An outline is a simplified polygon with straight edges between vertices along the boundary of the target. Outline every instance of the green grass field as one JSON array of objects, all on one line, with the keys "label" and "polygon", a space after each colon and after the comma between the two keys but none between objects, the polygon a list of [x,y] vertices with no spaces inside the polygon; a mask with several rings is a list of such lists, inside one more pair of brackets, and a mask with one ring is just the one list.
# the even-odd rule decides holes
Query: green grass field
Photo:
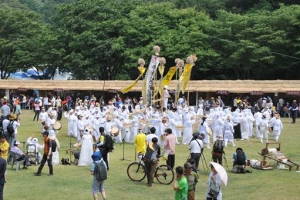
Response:
[{"label": "green grass field", "polygon": [[[4,200],[27,200],[38,199],[51,200],[55,199],[62,200],[85,200],[92,199],[91,189],[92,177],[90,174],[89,167],[80,167],[73,165],[69,166],[59,165],[54,166],[54,176],[48,178],[48,165],[45,166],[40,177],[33,176],[33,173],[37,171],[38,166],[31,166],[26,170],[22,169],[17,172],[8,165],[8,179],[4,189]],[[227,187],[222,187],[223,199],[233,200],[238,199],[250,200],[254,199],[259,200],[279,200],[286,199],[293,200],[300,199],[300,175],[293,167],[292,171],[275,169],[268,171],[257,170],[253,169],[253,174],[228,174],[229,178]],[[128,177],[126,171],[128,165],[134,161],[134,145],[125,144],[125,158],[131,161],[121,161],[122,155],[122,146],[117,144],[113,153],[110,153],[110,170],[105,185],[107,196],[109,200],[119,200],[123,199],[130,200],[170,200],[174,199],[173,185],[161,185],[155,180],[154,187],[150,188],[146,187],[146,179],[141,182],[132,182]],[[284,129],[280,138],[282,145],[281,151],[292,160],[300,162],[299,136],[300,118],[296,124],[290,124],[291,119],[284,118],[282,120],[284,124]],[[23,111],[21,117],[21,126],[18,130],[18,140],[22,142],[32,135],[39,138],[39,142],[43,143],[39,122],[32,121],[33,115],[33,111]],[[249,141],[236,141],[236,145],[243,148],[247,155],[248,159],[262,159],[258,154],[265,145],[260,143],[258,139],[252,139]],[[59,131],[58,138],[61,145],[60,158],[69,158],[65,151],[69,146],[69,138],[66,132],[67,122],[64,118],[62,122],[63,128]],[[204,172],[202,162],[200,168],[200,178],[196,193],[196,200],[205,199],[206,184],[208,176],[208,172]],[[176,166],[183,165],[187,158],[189,153],[187,146],[177,145],[176,150]],[[225,150],[229,168],[231,168],[232,164],[231,156],[235,149],[234,147],[228,147]],[[211,162],[211,150],[204,149],[204,153],[207,163]],[[276,162],[269,160],[269,162],[275,166]],[[76,142],[73,137],[72,142]]]}]

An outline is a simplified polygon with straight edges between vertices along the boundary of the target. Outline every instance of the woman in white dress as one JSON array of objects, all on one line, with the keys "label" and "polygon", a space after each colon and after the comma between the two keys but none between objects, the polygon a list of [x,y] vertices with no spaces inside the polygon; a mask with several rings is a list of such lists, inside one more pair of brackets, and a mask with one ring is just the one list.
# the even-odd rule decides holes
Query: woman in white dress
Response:
[{"label": "woman in white dress", "polygon": [[87,129],[83,131],[85,132],[84,133],[82,137],[81,144],[81,149],[78,164],[78,166],[89,166],[91,164],[92,160],[91,156],[93,153],[93,139],[91,134],[90,133],[91,131]]}]

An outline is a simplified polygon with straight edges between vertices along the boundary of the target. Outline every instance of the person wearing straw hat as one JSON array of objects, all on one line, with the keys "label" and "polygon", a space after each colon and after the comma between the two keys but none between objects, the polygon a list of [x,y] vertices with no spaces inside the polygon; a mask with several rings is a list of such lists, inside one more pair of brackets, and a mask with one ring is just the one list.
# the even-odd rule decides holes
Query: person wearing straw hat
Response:
[{"label": "person wearing straw hat", "polygon": [[17,115],[13,114],[12,113],[9,117],[9,122],[10,120],[9,124],[12,124],[14,131],[14,133],[12,134],[8,134],[10,133],[6,132],[7,141],[9,142],[10,146],[13,146],[15,139],[16,141],[17,131],[17,127],[21,126],[20,125],[20,121],[17,117]]}]

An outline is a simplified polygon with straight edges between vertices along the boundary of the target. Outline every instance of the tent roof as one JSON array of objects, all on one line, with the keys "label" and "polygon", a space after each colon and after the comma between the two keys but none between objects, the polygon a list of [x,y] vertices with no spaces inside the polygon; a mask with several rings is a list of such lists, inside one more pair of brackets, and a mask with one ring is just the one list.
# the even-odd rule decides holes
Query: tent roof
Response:
[{"label": "tent roof", "polygon": [[[254,91],[260,91],[266,93],[284,93],[288,91],[300,91],[300,80],[193,80],[189,82],[186,91],[215,92],[219,90],[223,91],[227,91],[230,93],[248,93]],[[121,81],[117,80],[113,81],[107,81],[99,80],[101,81],[87,80],[66,80],[62,81],[56,80],[5,80],[1,79],[0,82],[0,89],[16,89],[23,88],[27,89],[48,90],[62,89],[65,90],[97,90],[99,91],[104,90],[106,91],[111,89],[114,90],[120,90],[126,86],[129,86],[134,80],[125,81]],[[131,91],[141,91],[143,81],[139,81]],[[176,90],[177,81],[172,81],[169,86],[168,90]]]}]

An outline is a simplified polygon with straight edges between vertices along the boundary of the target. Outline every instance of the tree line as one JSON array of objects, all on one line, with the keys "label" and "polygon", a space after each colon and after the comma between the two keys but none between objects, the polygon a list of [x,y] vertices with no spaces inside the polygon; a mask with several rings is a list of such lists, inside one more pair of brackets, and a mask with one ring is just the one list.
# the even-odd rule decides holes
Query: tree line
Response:
[{"label": "tree line", "polygon": [[160,56],[166,57],[167,69],[175,65],[174,58],[184,59],[191,54],[196,54],[198,58],[191,79],[300,79],[299,65],[300,61],[300,7],[297,0],[282,1],[254,0],[247,1],[239,0],[185,0],[158,1],[136,0],[55,0],[0,0],[0,70],[2,79],[8,78],[9,73],[35,66],[43,71],[47,67],[47,77],[52,76],[57,67],[63,71],[72,72],[74,79],[98,79],[103,80],[126,79],[134,79],[138,76],[137,63],[138,58],[143,58],[149,62],[153,46],[158,44],[161,48]]}]

